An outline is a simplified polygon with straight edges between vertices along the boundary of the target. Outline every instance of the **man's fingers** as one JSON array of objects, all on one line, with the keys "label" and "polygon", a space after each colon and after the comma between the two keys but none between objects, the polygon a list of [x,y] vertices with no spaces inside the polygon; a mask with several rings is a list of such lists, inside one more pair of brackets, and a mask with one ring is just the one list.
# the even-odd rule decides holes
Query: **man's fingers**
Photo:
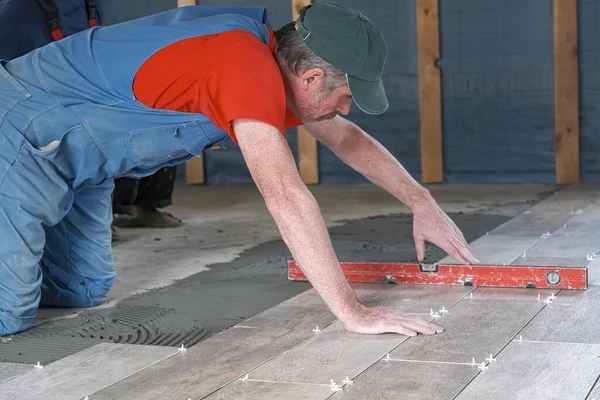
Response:
[{"label": "man's fingers", "polygon": [[423,261],[425,254],[425,244],[424,240],[420,237],[415,237],[415,245],[417,254],[417,258],[419,262]]},{"label": "man's fingers", "polygon": [[384,327],[384,331],[387,332],[391,332],[401,334],[403,335],[412,337],[417,336],[417,332],[402,325],[402,324],[394,322],[389,322],[391,323],[387,323]]},{"label": "man's fingers", "polygon": [[458,248],[453,248],[449,254],[459,263],[464,264],[469,264],[469,263],[461,254]]},{"label": "man's fingers", "polygon": [[468,247],[462,247],[458,249],[463,258],[470,264],[479,263],[479,260],[469,251]]}]

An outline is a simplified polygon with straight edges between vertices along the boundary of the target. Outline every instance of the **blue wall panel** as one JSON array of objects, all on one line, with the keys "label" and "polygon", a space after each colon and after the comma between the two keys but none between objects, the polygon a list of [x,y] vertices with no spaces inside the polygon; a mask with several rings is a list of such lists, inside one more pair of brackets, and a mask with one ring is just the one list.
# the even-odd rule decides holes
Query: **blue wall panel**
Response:
[{"label": "blue wall panel", "polygon": [[440,2],[440,44],[441,58],[438,63],[442,74],[442,97],[444,166],[446,182],[471,182],[486,183],[509,182],[554,182],[555,175],[552,0],[452,0]]},{"label": "blue wall panel", "polygon": [[[416,22],[416,0],[378,0],[370,1],[348,0],[337,0],[338,4],[354,8],[365,14],[381,31],[388,43],[389,51],[383,77],[390,106],[387,112],[379,116],[369,116],[354,106],[348,118],[380,142],[419,180],[420,174],[419,109]],[[319,146],[320,178],[323,184],[363,183],[368,181],[336,157],[333,153],[323,146]]]},{"label": "blue wall panel", "polygon": [[581,179],[585,181],[600,181],[600,175],[600,119],[600,5],[597,0],[581,0],[578,2],[579,40],[580,100],[580,146]]}]

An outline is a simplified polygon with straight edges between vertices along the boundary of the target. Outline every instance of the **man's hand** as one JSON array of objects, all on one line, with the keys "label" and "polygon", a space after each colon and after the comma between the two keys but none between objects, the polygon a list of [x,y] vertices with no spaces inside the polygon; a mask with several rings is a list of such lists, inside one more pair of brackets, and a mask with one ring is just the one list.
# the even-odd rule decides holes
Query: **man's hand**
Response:
[{"label": "man's hand", "polygon": [[423,261],[425,254],[425,241],[435,244],[444,250],[457,261],[465,264],[476,263],[480,262],[470,253],[468,245],[462,233],[452,220],[448,216],[437,204],[433,199],[416,205],[413,209],[414,218],[413,225],[413,231],[418,261]]},{"label": "man's hand", "polygon": [[436,325],[423,320],[421,317],[381,307],[370,308],[360,305],[359,307],[342,320],[346,329],[349,331],[362,334],[371,334],[396,333],[408,336],[415,336],[419,333],[427,335],[444,332],[442,328]]},{"label": "man's hand", "polygon": [[382,145],[353,123],[339,116],[334,119],[307,125],[309,132],[338,156],[342,160],[373,183],[386,190],[408,206],[414,212],[414,237],[419,261],[423,261],[425,250],[425,241],[432,242],[447,252],[459,262],[468,264],[478,262],[469,251],[465,240],[461,232],[444,212],[437,205],[426,190],[417,183],[397,160]]}]

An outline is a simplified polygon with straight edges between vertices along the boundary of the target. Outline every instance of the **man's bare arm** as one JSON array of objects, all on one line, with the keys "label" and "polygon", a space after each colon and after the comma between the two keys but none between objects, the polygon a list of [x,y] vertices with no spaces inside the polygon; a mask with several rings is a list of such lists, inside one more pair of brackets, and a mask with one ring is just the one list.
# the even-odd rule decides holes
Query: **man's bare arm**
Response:
[{"label": "man's bare arm", "polygon": [[306,125],[307,130],[321,142],[335,153],[344,162],[375,184],[381,187],[393,195],[409,207],[415,216],[414,230],[415,242],[419,261],[424,258],[424,240],[430,241],[438,245],[459,262],[470,263],[477,262],[476,258],[471,254],[462,233],[450,219],[438,206],[427,190],[418,183],[414,179],[391,153],[377,141],[352,122],[338,116],[331,120]]},{"label": "man's bare arm", "polygon": [[413,336],[417,333],[432,334],[442,329],[410,315],[379,308],[367,308],[358,303],[352,289],[345,278],[333,249],[327,229],[316,200],[301,180],[287,142],[278,130],[271,126],[263,123],[249,120],[235,120],[233,126],[240,147],[254,181],[265,200],[266,206],[273,217],[287,246],[313,286],[333,313],[344,323],[347,329],[361,333],[377,333],[394,332]]}]

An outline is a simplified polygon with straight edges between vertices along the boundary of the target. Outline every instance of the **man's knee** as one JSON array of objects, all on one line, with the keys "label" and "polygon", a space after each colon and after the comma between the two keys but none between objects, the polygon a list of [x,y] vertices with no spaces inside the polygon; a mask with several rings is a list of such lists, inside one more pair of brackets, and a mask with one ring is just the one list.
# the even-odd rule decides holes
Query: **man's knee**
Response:
[{"label": "man's knee", "polygon": [[0,336],[15,334],[23,331],[31,327],[33,320],[35,317],[35,312],[32,317],[28,315],[31,313],[26,313],[23,315],[14,315],[8,312],[0,311]]},{"label": "man's knee", "polygon": [[41,305],[54,307],[81,308],[93,307],[103,303],[107,298],[107,296],[114,283],[115,275],[114,270],[107,272],[101,276],[97,276],[92,279],[81,276],[75,273],[71,278],[68,286],[52,281],[48,276],[44,276],[44,281],[42,287],[42,292]]}]

